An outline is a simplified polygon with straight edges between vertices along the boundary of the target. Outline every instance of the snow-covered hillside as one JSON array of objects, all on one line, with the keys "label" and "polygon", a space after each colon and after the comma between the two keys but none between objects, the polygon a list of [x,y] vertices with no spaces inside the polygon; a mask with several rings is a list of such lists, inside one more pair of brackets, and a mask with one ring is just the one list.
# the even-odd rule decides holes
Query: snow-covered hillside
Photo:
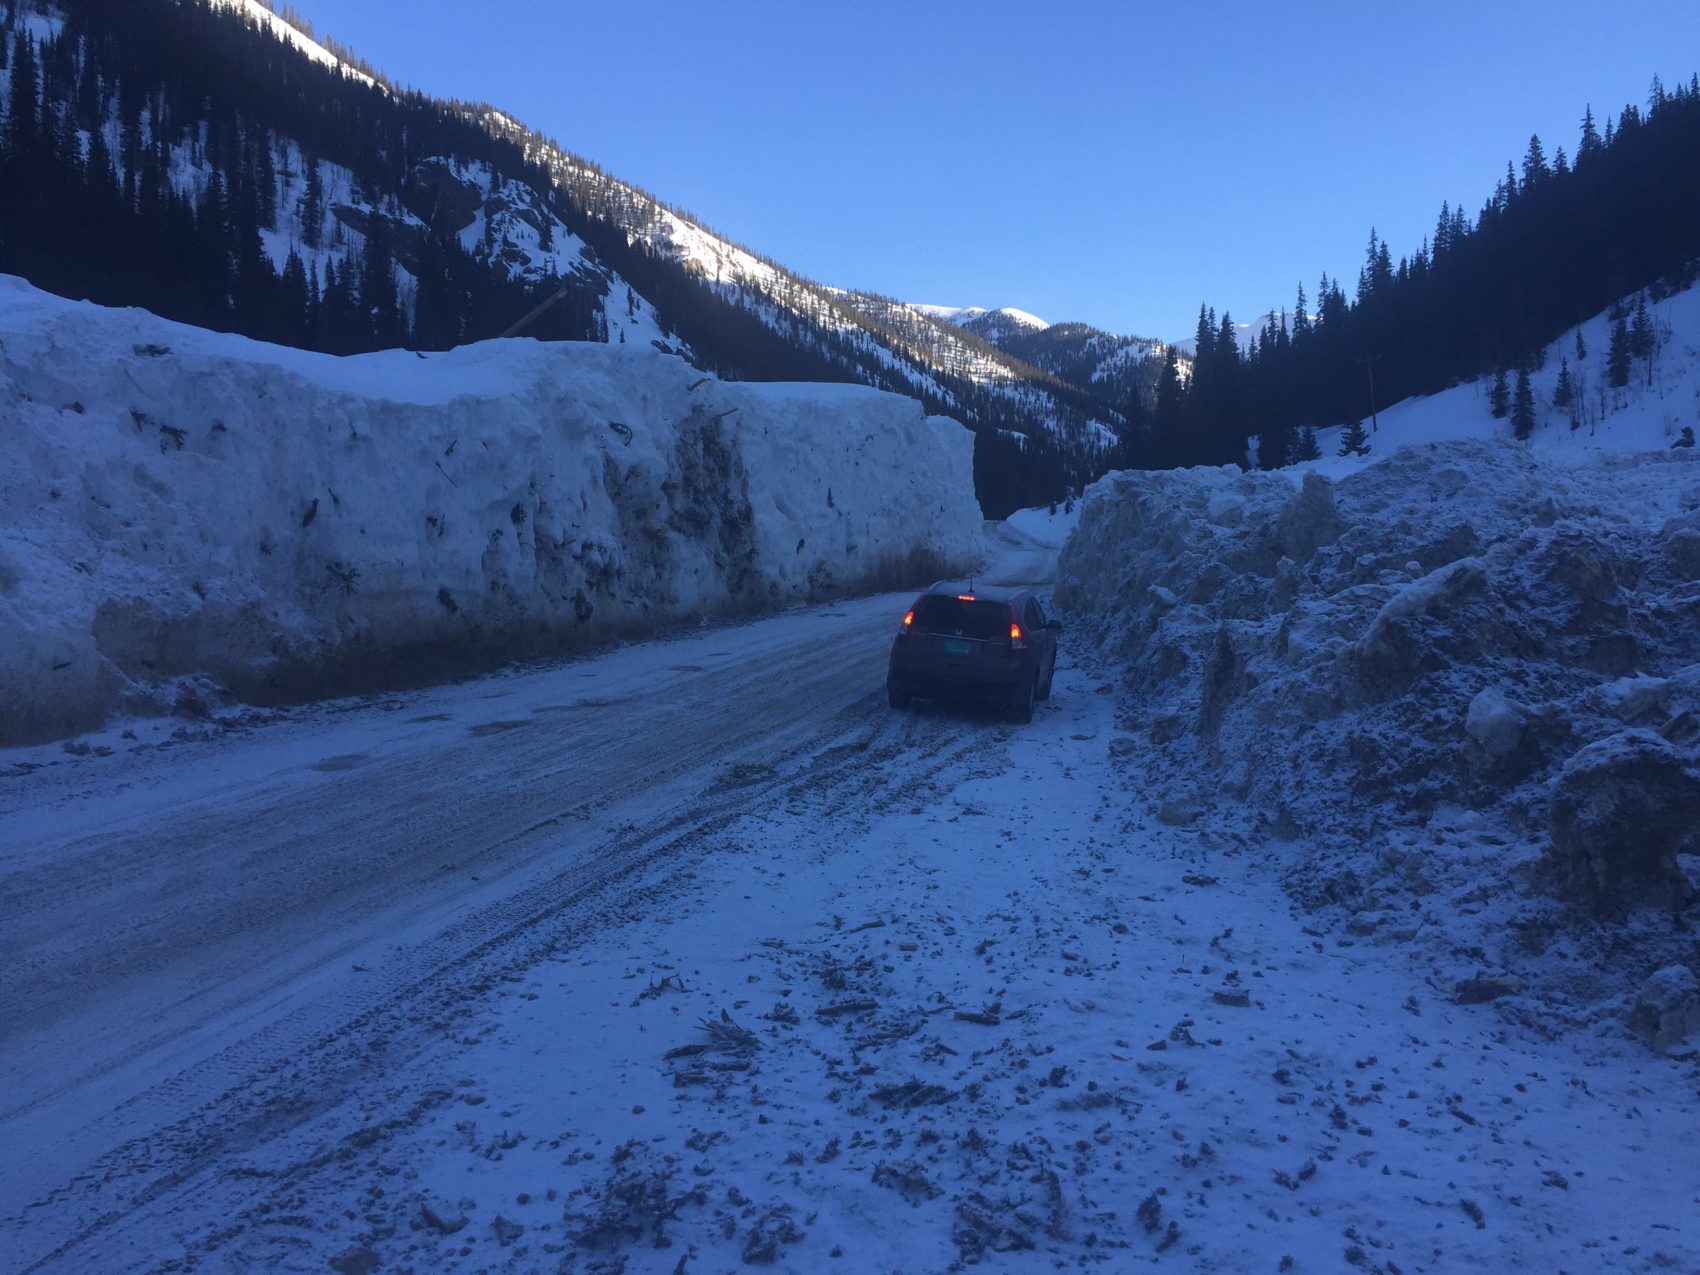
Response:
[{"label": "snow-covered hillside", "polygon": [[204,332],[146,315],[67,302],[0,278],[0,421],[11,451],[0,481],[0,735],[12,741],[71,732],[121,708],[171,707],[184,687],[172,679],[203,679],[186,705],[225,688],[260,699],[418,678],[525,654],[580,647],[706,616],[743,613],[877,584],[911,583],[973,564],[981,553],[968,431],[906,399],[860,387],[726,384],[650,348],[495,341],[430,356],[400,350],[340,359]]},{"label": "snow-covered hillside", "polygon": [[[495,277],[538,285],[573,284],[600,314],[600,330],[609,342],[649,344],[663,335],[651,305],[590,251],[538,194],[520,181],[498,176],[487,162],[435,155],[419,159],[397,177],[396,189],[388,193],[359,178],[346,166],[309,152],[297,138],[269,133],[255,141],[267,151],[264,168],[271,176],[273,216],[258,228],[260,246],[273,267],[280,272],[297,256],[316,296],[333,269],[351,280],[360,274],[375,224],[381,222],[403,317],[413,322],[422,260],[432,232],[454,242]],[[174,191],[199,207],[214,182],[222,180],[199,133],[191,136],[168,135],[160,141],[164,175]],[[312,61],[335,67],[352,79],[372,83],[255,0],[218,0],[219,7],[230,9]],[[100,133],[116,180],[123,181],[124,129],[117,109],[109,109]],[[27,27],[38,39],[57,36],[63,21],[50,12],[27,14]],[[153,121],[144,113],[137,124],[143,144],[153,145]],[[0,67],[0,102],[10,95],[10,68]]]},{"label": "snow-covered hillside", "polygon": [[371,77],[346,64],[327,49],[285,21],[268,5],[256,0],[207,0],[214,7],[234,10],[250,21],[299,51],[311,60],[338,70],[343,74],[367,84],[373,84]]},{"label": "snow-covered hillside", "polygon": [[[1530,378],[1538,422],[1526,447],[1537,456],[1556,460],[1594,453],[1670,447],[1688,426],[1700,433],[1700,286],[1648,302],[1657,348],[1651,361],[1637,360],[1626,388],[1609,387],[1606,364],[1613,319],[1608,309],[1560,335],[1546,348]],[[1512,444],[1512,422],[1491,416],[1489,394],[1493,378],[1484,377],[1427,397],[1408,399],[1379,412],[1378,429],[1364,419],[1370,450],[1366,456],[1338,456],[1341,428],[1317,432],[1323,459],[1308,466],[1331,476],[1344,475],[1384,457],[1402,445],[1465,439],[1489,439]],[[1554,405],[1555,391],[1563,368],[1568,367],[1576,399],[1574,409]],[[1577,332],[1587,357],[1577,358]]]}]

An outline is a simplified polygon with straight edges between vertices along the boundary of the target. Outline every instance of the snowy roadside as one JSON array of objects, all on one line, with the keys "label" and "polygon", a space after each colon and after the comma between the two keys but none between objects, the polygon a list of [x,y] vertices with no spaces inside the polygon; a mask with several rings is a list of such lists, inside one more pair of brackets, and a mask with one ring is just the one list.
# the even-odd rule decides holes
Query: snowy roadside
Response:
[{"label": "snowy roadside", "polygon": [[[628,882],[589,930],[568,913],[542,924],[524,960],[492,950],[469,995],[369,1025],[375,1038],[302,1054],[271,1096],[301,1099],[352,1061],[360,1076],[348,1096],[303,1120],[253,1121],[255,1132],[133,1201],[47,1268],[159,1269],[177,1260],[216,1269],[709,1271],[767,1262],[777,1269],[940,1270],[981,1260],[996,1270],[1097,1262],[1112,1270],[1178,1259],[1192,1269],[1692,1269],[1700,1259],[1690,1145],[1695,1071],[1619,1039],[1545,1037],[1434,993],[1396,947],[1308,933],[1279,888],[1288,847],[1225,825],[1175,827],[1154,818],[1165,792],[1140,785],[1151,745],[1121,730],[1104,668],[1061,668],[1055,698],[1020,731],[974,714],[858,707],[810,751],[721,777],[737,808],[679,863]],[[94,1215],[126,1192],[123,1177],[52,1201]],[[379,1030],[411,1031],[403,1049]]]}]

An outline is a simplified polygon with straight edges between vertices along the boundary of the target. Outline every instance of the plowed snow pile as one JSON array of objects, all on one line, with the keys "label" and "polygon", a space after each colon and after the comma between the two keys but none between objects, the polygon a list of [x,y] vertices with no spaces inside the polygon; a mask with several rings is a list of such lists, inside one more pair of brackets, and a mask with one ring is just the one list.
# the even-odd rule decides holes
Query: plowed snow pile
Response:
[{"label": "plowed snow pile", "polygon": [[[1341,480],[1220,470],[1112,474],[1089,491],[1078,530],[1062,553],[1056,597],[1126,677],[1137,729],[1158,745],[1148,771],[1136,776],[1169,823],[1192,824],[1207,810],[1256,830],[1286,858],[1289,893],[1345,931],[1339,941],[1405,943],[1456,999],[1493,999],[1525,1021],[1623,1031],[1633,992],[1660,967],[1700,964],[1692,935],[1700,873],[1700,481],[1700,455],[1684,450],[1601,457],[1575,466],[1539,462],[1514,445],[1461,441],[1407,449]],[[1676,1017],[1696,1013],[1692,978],[1676,972],[1687,993],[1667,998]]]},{"label": "plowed snow pile", "polygon": [[402,350],[336,359],[50,297],[15,279],[0,278],[0,629],[0,743],[52,737],[95,725],[111,711],[205,704],[225,690],[260,702],[400,682],[641,634],[702,616],[745,613],[867,587],[909,585],[977,564],[981,521],[971,487],[971,434],[952,420],[926,417],[917,402],[857,386],[726,384],[652,348],[500,341],[427,356]]}]

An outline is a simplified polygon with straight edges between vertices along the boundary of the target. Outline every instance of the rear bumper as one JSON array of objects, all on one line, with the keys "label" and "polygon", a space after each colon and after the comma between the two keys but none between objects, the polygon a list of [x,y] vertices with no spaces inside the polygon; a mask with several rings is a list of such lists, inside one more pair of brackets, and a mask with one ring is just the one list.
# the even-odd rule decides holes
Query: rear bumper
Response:
[{"label": "rear bumper", "polygon": [[994,660],[946,656],[936,652],[909,652],[894,649],[888,667],[888,686],[901,693],[920,698],[976,699],[981,700],[1015,700],[1034,675],[1034,666],[1030,658]]}]

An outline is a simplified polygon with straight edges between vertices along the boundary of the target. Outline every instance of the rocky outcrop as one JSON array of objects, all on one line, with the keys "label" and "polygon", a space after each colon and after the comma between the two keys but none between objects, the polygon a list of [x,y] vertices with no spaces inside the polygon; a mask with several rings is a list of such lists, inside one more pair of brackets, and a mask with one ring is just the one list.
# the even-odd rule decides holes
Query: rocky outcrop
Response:
[{"label": "rocky outcrop", "polygon": [[402,194],[404,205],[436,234],[455,235],[472,226],[485,201],[485,192],[478,182],[457,172],[454,164],[444,158],[431,158],[418,163],[404,180]]}]

